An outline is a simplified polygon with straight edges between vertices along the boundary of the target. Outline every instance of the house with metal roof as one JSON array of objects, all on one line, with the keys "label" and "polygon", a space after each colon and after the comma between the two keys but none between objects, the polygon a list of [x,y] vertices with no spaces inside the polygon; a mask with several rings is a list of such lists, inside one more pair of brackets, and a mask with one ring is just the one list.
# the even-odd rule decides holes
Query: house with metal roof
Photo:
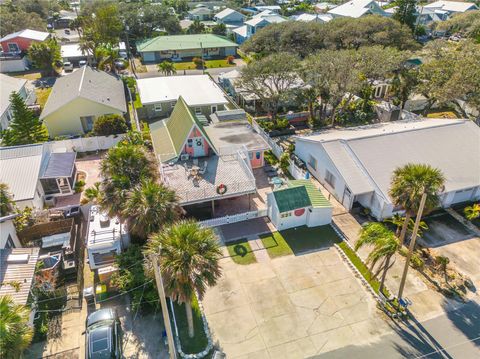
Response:
[{"label": "house with metal roof", "polygon": [[44,202],[50,198],[69,195],[73,194],[76,178],[77,169],[75,164],[76,152],[63,152],[57,153],[51,151],[50,147],[47,142],[46,144],[42,144],[6,147],[0,147],[0,183],[5,183],[9,190],[17,207],[22,208],[28,207],[40,209],[44,208]]},{"label": "house with metal roof", "polygon": [[166,60],[176,61],[180,61],[197,57],[206,59],[215,58],[224,58],[231,55],[234,56],[237,54],[237,49],[238,45],[224,37],[212,34],[190,34],[188,35],[182,35],[160,36],[146,40],[137,44],[137,50],[140,54],[144,62],[158,62]]},{"label": "house with metal roof", "polygon": [[[0,249],[0,296],[10,296],[16,304],[22,305],[26,305],[31,292],[32,285],[35,279],[35,272],[39,254],[39,248],[6,248],[4,249]],[[12,285],[12,283],[16,283],[18,285]]]},{"label": "house with metal roof", "polygon": [[95,119],[100,116],[110,114],[124,115],[127,111],[124,85],[120,77],[86,66],[79,69],[70,74],[57,79],[41,114],[40,118],[47,127],[50,137],[54,137],[66,135],[80,135],[92,131]]},{"label": "house with metal roof", "polygon": [[[171,115],[168,119],[155,122],[150,125],[151,136],[155,154],[160,163],[160,172],[162,180],[166,185],[175,188],[180,204],[184,206],[207,202],[211,202],[214,209],[214,201],[256,193],[255,178],[252,171],[250,153],[255,153],[267,145],[251,141],[250,151],[244,143],[231,143],[220,135],[209,130],[210,122],[204,117],[195,114],[187,104],[184,98],[180,96]],[[253,137],[253,129],[250,133]]]},{"label": "house with metal roof", "polygon": [[225,8],[214,16],[214,21],[215,21],[220,24],[230,25],[241,26],[245,20],[246,16],[239,12],[235,10],[229,8]]},{"label": "house with metal roof", "polygon": [[189,11],[188,10],[188,15],[189,19],[194,21],[196,20],[201,21],[210,20],[212,17],[213,12],[212,10],[205,6],[200,6],[202,7],[197,7]]},{"label": "house with metal roof", "polygon": [[290,180],[285,186],[275,189],[267,195],[268,211],[269,218],[278,230],[282,230],[294,227],[303,226],[314,227],[329,224],[331,221],[333,209],[332,205],[314,185],[310,180]]},{"label": "house with metal roof", "polygon": [[448,207],[457,203],[478,200],[480,196],[480,127],[473,122],[466,120],[434,119],[398,121],[337,130],[333,129],[308,136],[295,137],[295,153],[306,165],[309,172],[348,210],[357,207],[369,208],[374,217],[381,220],[401,211],[401,208],[395,208],[388,194],[393,170],[409,163],[421,163],[428,164],[442,171],[446,179],[444,190],[441,195],[441,206]]},{"label": "house with metal roof", "polygon": [[10,213],[1,217],[0,218],[0,249],[11,248],[18,248],[22,246],[17,235],[17,232],[13,220],[19,215],[16,213]]},{"label": "house with metal roof", "polygon": [[176,76],[156,77],[137,80],[137,86],[141,102],[143,107],[136,110],[140,117],[149,119],[162,118],[168,117],[172,112],[178,99],[181,96],[190,108],[194,111],[196,115],[202,115],[208,118],[217,111],[225,110],[233,106],[223,92],[209,75],[187,75],[185,76]]},{"label": "house with metal roof", "polygon": [[340,17],[347,17],[358,18],[367,15],[374,15],[389,16],[385,12],[376,1],[372,0],[352,0],[347,2],[332,9],[328,10],[327,14],[330,14],[333,18]]},{"label": "house with metal roof", "polygon": [[235,40],[238,44],[242,43],[252,36],[261,29],[271,24],[284,22],[289,20],[288,19],[269,9],[266,9],[261,12],[255,15],[250,19],[243,24],[245,25],[233,30],[233,32],[235,35]]},{"label": "house with metal roof", "polygon": [[51,35],[47,32],[37,31],[35,30],[25,29],[20,31],[6,35],[0,39],[0,45],[4,53],[18,53],[22,52],[27,51],[31,44],[35,42],[43,42]]}]

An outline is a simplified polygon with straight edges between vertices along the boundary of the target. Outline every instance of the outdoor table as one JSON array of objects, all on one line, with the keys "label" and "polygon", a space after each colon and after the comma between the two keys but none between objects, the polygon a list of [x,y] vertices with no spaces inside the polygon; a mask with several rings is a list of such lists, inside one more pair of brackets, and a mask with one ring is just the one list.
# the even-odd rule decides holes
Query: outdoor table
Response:
[{"label": "outdoor table", "polygon": [[279,187],[283,184],[283,180],[279,177],[274,177],[272,180],[273,185],[274,183],[275,188]]}]

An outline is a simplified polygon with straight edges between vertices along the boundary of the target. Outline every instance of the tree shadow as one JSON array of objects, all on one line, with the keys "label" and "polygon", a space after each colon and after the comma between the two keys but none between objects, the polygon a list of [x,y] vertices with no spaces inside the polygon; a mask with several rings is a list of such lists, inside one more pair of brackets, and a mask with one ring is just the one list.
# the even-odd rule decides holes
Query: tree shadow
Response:
[{"label": "tree shadow", "polygon": [[[464,334],[466,338],[472,342],[475,346],[480,348],[480,305],[474,301],[469,301],[465,304],[458,308],[460,309],[447,311],[446,315],[455,327]],[[448,303],[446,300],[443,307],[447,310]]]}]

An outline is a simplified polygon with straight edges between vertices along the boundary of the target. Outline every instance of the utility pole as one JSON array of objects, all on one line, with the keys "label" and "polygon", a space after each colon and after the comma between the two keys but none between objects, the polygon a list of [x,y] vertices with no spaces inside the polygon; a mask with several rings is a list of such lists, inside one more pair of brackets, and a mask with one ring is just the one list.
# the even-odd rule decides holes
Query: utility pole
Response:
[{"label": "utility pole", "polygon": [[[172,330],[171,323],[164,290],[163,281],[160,270],[159,262],[157,256],[153,254],[150,255],[150,260],[153,266],[155,275],[156,284],[160,300],[164,322],[168,342],[169,350],[169,359],[176,359],[176,352],[173,334]],[[159,247],[159,254],[161,250]]]},{"label": "utility pole", "polygon": [[427,197],[427,193],[423,192],[420,203],[420,206],[416,218],[412,234],[412,237],[409,246],[409,250],[407,254],[405,265],[402,277],[400,284],[398,295],[398,299],[402,298],[404,288],[409,267],[410,260],[412,256],[416,241],[418,231],[422,216],[425,204]]},{"label": "utility pole", "polygon": [[202,42],[200,42],[201,52],[202,68],[202,74],[205,74],[204,63],[204,58],[203,47]]}]

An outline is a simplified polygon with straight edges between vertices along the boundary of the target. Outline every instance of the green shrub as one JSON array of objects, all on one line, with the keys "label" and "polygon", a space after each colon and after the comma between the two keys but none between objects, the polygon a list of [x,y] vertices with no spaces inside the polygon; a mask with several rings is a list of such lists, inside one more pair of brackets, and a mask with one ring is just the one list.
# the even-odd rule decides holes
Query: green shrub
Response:
[{"label": "green shrub", "polygon": [[420,256],[415,253],[413,253],[411,258],[410,261],[412,267],[420,271],[423,270],[425,264],[423,260]]},{"label": "green shrub", "polygon": [[264,158],[267,164],[271,165],[275,165],[279,162],[278,161],[277,157],[273,154],[274,153],[270,150],[264,152]]},{"label": "green shrub", "polygon": [[204,68],[205,66],[205,62],[202,58],[194,57],[192,60],[192,61],[195,65],[198,68],[202,68],[202,64]]},{"label": "green shrub", "polygon": [[289,153],[286,152],[282,154],[280,158],[280,168],[282,169],[283,173],[287,173],[290,165],[290,157]]},{"label": "green shrub", "polygon": [[94,134],[98,136],[106,136],[119,134],[127,132],[128,128],[126,121],[123,116],[116,114],[109,115],[104,115],[99,117],[95,119],[93,130]]}]

